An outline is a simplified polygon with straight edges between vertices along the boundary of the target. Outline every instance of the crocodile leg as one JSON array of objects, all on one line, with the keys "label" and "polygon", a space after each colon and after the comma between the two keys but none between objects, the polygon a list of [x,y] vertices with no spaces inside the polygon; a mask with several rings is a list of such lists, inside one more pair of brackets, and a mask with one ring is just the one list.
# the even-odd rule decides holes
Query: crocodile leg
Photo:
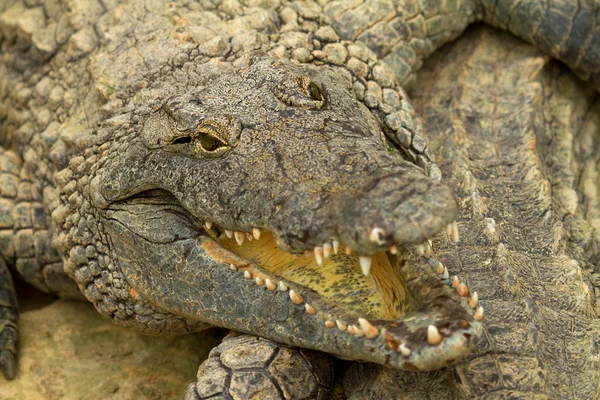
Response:
[{"label": "crocodile leg", "polygon": [[17,297],[10,272],[3,259],[0,256],[0,368],[5,378],[10,379],[14,379],[16,372],[16,361],[18,333],[18,329],[17,322],[18,318],[17,305]]},{"label": "crocodile leg", "polygon": [[274,400],[313,399],[328,399],[333,389],[333,360],[331,356],[310,350],[290,347],[265,339],[234,332],[225,337],[220,345],[212,350],[208,358],[198,369],[198,381],[189,385],[186,391],[186,400],[198,400],[214,398],[220,394],[227,398],[256,398]]}]

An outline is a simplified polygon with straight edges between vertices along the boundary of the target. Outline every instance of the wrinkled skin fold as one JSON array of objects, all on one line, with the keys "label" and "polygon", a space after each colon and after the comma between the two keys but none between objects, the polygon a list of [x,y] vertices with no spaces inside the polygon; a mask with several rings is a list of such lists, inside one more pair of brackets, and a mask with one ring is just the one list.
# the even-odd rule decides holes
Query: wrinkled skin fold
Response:
[{"label": "wrinkled skin fold", "polygon": [[[403,89],[425,58],[477,20],[508,30],[562,60],[593,87],[600,87],[598,2],[480,1],[431,2],[374,0],[351,5],[341,2],[261,2],[260,8],[234,2],[89,4],[12,2],[0,4],[0,106],[2,239],[0,273],[0,363],[7,378],[15,377],[17,300],[9,270],[44,291],[64,295],[78,289],[102,313],[119,324],[150,333],[187,333],[215,324],[329,352],[345,358],[367,360],[397,368],[426,370],[452,364],[468,353],[481,334],[483,310],[465,284],[451,278],[443,264],[432,261],[428,241],[450,224],[446,236],[457,239],[454,222],[458,207],[451,189],[442,183],[420,123]],[[274,236],[273,247],[297,258],[313,251],[316,265],[330,266],[342,258],[330,254],[350,248],[358,269],[401,301],[407,314],[380,317],[360,295],[351,294],[371,308],[360,312],[338,303],[299,282],[319,280],[318,275],[283,279],[249,257],[238,257],[224,238],[240,243],[260,233]],[[359,287],[354,274],[346,274],[345,289]],[[403,285],[390,284],[390,274]]]}]

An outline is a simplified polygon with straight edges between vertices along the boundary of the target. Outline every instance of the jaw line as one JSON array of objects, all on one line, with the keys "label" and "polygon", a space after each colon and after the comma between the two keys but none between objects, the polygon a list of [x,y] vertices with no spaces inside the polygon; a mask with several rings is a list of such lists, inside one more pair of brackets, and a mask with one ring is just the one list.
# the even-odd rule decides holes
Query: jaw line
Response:
[{"label": "jaw line", "polygon": [[[395,368],[409,370],[429,370],[445,366],[460,359],[468,353],[481,333],[481,325],[455,295],[436,276],[412,281],[422,281],[410,291],[425,290],[434,309],[409,315],[405,318],[392,320],[370,320],[364,316],[337,306],[312,290],[277,277],[253,263],[223,248],[211,239],[203,235],[158,245],[163,248],[158,252],[155,243],[150,243],[118,222],[113,220],[105,223],[111,237],[120,237],[114,244],[119,266],[129,284],[145,299],[163,309],[186,318],[261,336],[284,343],[328,352],[344,358],[375,362]],[[443,340],[435,346],[427,345],[427,328],[433,323],[439,326]],[[410,349],[410,354],[403,353],[403,349]],[[267,286],[270,281],[273,285],[272,290]],[[255,301],[267,297],[266,301]]]}]

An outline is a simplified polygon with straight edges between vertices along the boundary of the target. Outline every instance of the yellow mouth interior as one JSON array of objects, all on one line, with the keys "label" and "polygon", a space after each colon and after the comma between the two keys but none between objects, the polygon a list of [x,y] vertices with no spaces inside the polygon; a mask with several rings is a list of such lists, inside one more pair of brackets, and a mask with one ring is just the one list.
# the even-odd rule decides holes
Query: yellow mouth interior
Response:
[{"label": "yellow mouth interior", "polygon": [[311,289],[338,305],[369,317],[385,319],[395,319],[405,315],[408,302],[405,287],[396,268],[385,253],[373,254],[371,273],[365,277],[360,270],[358,258],[355,254],[348,255],[343,251],[324,259],[322,265],[318,266],[313,254],[301,255],[288,253],[280,250],[270,232],[262,232],[260,239],[245,242],[239,246],[234,239],[229,239],[223,233],[218,239],[219,243],[228,250],[254,262],[272,273],[285,279]]}]

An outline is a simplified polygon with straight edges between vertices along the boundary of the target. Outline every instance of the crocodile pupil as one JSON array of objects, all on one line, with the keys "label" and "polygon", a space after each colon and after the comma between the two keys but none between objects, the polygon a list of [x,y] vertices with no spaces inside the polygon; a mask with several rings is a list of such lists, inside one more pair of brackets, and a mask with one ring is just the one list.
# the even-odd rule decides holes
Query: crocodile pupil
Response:
[{"label": "crocodile pupil", "polygon": [[310,94],[312,99],[316,101],[322,101],[323,99],[321,95],[320,91],[318,87],[315,83],[311,82],[310,85]]},{"label": "crocodile pupil", "polygon": [[213,151],[217,149],[222,146],[222,143],[212,136],[211,136],[207,134],[201,134],[199,138],[200,139],[200,143],[203,149],[207,151]]}]

